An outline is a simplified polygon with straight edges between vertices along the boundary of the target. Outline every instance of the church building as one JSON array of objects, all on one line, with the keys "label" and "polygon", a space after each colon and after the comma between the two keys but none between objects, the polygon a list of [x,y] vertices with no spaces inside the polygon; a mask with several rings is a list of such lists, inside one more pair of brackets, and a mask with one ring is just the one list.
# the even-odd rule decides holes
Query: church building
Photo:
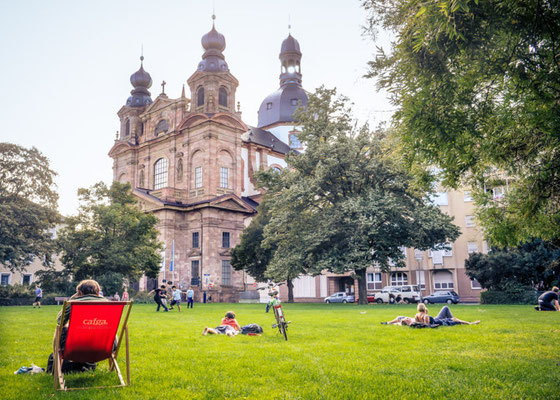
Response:
[{"label": "church building", "polygon": [[120,182],[129,182],[138,199],[140,208],[157,216],[160,239],[165,244],[164,261],[159,280],[142,279],[138,288],[149,290],[166,280],[185,288],[192,284],[199,301],[204,293],[214,301],[236,302],[254,281],[243,272],[233,270],[230,264],[230,250],[239,242],[242,231],[256,213],[261,194],[255,187],[254,172],[271,168],[280,169],[286,167],[285,156],[292,150],[301,148],[292,116],[298,105],[307,105],[307,95],[302,86],[301,62],[302,54],[297,40],[290,35],[282,42],[280,55],[281,69],[279,89],[265,98],[259,110],[257,127],[248,126],[243,122],[236,97],[236,92],[239,82],[231,72],[223,54],[226,44],[224,36],[217,31],[213,23],[212,28],[201,40],[204,52],[196,70],[187,80],[189,97],[185,94],[185,85],[180,98],[170,99],[163,90],[153,101],[149,90],[152,84],[151,75],[144,70],[142,56],[140,68],[130,78],[133,89],[126,103],[118,112],[121,128],[109,153],[113,161],[113,179]]}]

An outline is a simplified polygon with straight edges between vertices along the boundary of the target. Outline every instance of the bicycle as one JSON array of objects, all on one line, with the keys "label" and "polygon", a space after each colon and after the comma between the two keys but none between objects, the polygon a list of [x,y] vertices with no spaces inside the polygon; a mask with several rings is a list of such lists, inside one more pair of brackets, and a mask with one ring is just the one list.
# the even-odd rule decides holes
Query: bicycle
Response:
[{"label": "bicycle", "polygon": [[288,340],[287,335],[287,331],[288,325],[292,321],[286,321],[282,308],[280,299],[278,297],[278,291],[277,286],[281,285],[277,285],[269,281],[267,287],[259,288],[256,290],[261,290],[268,289],[268,295],[272,298],[267,305],[267,310],[270,305],[273,308],[276,321],[276,324],[272,324],[272,328],[278,328],[279,333],[283,335],[286,341]]}]

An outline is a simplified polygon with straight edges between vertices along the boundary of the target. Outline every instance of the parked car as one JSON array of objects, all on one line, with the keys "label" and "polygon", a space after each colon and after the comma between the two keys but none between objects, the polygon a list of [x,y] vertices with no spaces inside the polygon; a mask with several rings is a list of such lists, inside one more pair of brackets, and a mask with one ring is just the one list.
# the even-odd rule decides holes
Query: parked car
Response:
[{"label": "parked car", "polygon": [[345,293],[346,292],[337,292],[325,298],[324,301],[326,303],[354,303],[355,299],[354,295],[350,295]]},{"label": "parked car", "polygon": [[423,302],[426,304],[435,303],[439,303],[456,304],[460,301],[458,294],[453,291],[437,291],[432,294],[423,297]]},{"label": "parked car", "polygon": [[415,303],[421,301],[421,295],[418,286],[412,285],[405,285],[401,286],[387,286],[383,288],[381,292],[376,293],[375,297],[375,301],[379,304],[386,303],[390,303],[398,300],[399,299],[406,303]]},{"label": "parked car", "polygon": [[375,293],[367,293],[367,301],[368,303],[372,303],[375,302]]}]

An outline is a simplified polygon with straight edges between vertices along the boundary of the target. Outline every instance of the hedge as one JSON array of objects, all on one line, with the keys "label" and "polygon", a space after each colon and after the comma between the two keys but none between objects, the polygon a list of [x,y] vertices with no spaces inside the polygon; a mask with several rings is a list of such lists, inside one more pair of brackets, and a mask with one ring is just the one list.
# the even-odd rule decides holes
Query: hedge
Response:
[{"label": "hedge", "polygon": [[539,293],[533,290],[521,289],[516,289],[514,290],[505,290],[503,291],[489,290],[482,292],[480,297],[481,301],[481,304],[536,304],[538,297]]}]

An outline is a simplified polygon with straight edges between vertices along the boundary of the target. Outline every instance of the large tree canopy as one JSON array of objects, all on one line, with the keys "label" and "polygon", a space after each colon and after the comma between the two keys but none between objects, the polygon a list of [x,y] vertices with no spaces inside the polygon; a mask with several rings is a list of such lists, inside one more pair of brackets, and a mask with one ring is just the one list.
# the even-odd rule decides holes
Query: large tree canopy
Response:
[{"label": "large tree canopy", "polygon": [[65,269],[64,273],[70,275],[77,281],[87,278],[93,278],[103,281],[105,276],[111,276],[113,281],[117,275],[131,280],[137,280],[143,274],[153,278],[157,276],[161,263],[161,244],[157,239],[158,233],[155,227],[158,219],[152,214],[142,212],[136,205],[136,201],[130,190],[130,185],[114,182],[109,189],[101,182],[88,189],[79,189],[79,194],[82,204],[78,215],[65,220],[66,227],[60,231],[58,242],[62,252],[61,260]]},{"label": "large tree canopy", "polygon": [[306,148],[305,153],[287,156],[288,167],[279,174],[271,171],[260,174],[259,181],[267,190],[265,199],[270,215],[270,221],[264,228],[264,246],[276,248],[267,271],[272,276],[280,276],[288,271],[298,275],[303,272],[317,274],[324,270],[340,273],[354,271],[358,277],[360,302],[366,301],[366,268],[375,265],[386,271],[393,265],[403,266],[403,247],[412,247],[425,250],[457,238],[460,230],[451,223],[451,218],[429,203],[424,193],[414,188],[412,179],[394,158],[388,156],[381,133],[373,134],[367,126],[356,128],[344,98],[338,98],[335,91],[321,88],[308,99],[307,112],[299,111],[297,117],[303,131],[297,135]]},{"label": "large tree canopy", "polygon": [[35,148],[27,149],[17,145],[8,143],[0,143],[0,262],[12,270],[22,270],[36,257],[41,257],[47,264],[54,251],[54,244],[50,230],[54,227],[59,218],[57,207],[58,196],[55,190],[54,177],[56,173],[50,168],[48,159]]},{"label": "large tree canopy", "polygon": [[[560,3],[543,0],[436,0],[429,2],[410,0],[364,0],[363,4],[368,13],[368,24],[371,32],[380,27],[396,33],[392,49],[386,53],[381,48],[376,59],[370,63],[370,77],[378,78],[379,86],[388,90],[397,109],[394,119],[395,131],[411,165],[436,165],[443,169],[444,183],[453,187],[467,183],[479,189],[480,221],[494,244],[511,245],[532,237],[541,237],[554,240],[560,230]],[[498,205],[491,196],[484,196],[484,189],[504,185],[510,190]]]}]

